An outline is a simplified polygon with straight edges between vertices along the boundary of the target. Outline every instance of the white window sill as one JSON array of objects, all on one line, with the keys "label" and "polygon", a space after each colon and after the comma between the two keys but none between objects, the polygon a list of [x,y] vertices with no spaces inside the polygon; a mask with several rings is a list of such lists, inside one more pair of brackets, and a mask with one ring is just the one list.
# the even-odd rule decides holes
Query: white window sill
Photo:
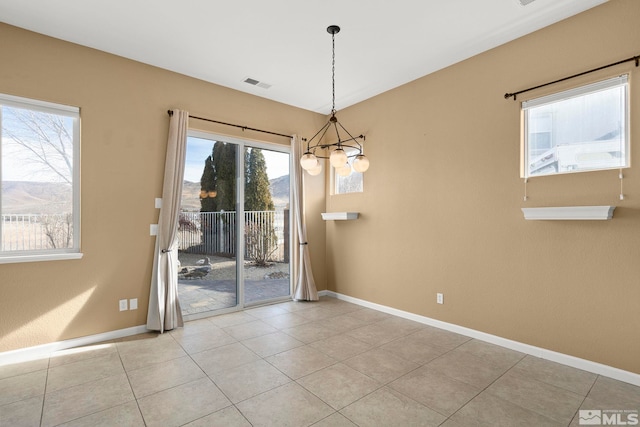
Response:
[{"label": "white window sill", "polygon": [[54,254],[42,254],[22,255],[0,256],[0,264],[13,263],[31,262],[52,261],[71,260],[76,259],[81,259],[84,255],[81,253],[56,253]]}]

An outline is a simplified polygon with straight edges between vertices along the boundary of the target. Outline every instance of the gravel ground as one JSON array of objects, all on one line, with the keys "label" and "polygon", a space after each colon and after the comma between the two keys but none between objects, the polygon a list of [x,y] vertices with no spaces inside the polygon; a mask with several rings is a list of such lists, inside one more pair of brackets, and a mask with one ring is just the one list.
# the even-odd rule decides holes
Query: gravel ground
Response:
[{"label": "gravel ground", "polygon": [[[179,252],[179,260],[182,267],[198,266],[197,261],[201,260],[208,257],[212,266],[212,270],[208,275],[203,277],[203,279],[227,280],[233,280],[236,276],[236,261],[232,258],[220,257],[208,255],[194,254]],[[244,261],[244,268],[245,280],[260,280],[274,278],[286,278],[289,274],[289,264],[281,263],[273,263],[266,267],[260,267],[253,265],[253,261]]]}]

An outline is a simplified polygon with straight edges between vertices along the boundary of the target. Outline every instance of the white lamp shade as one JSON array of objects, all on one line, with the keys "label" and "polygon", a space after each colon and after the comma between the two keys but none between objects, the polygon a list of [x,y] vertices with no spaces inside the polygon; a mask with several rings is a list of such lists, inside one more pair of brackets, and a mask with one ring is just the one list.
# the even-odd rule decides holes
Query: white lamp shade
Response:
[{"label": "white lamp shade", "polygon": [[358,172],[362,173],[368,170],[369,166],[369,162],[368,158],[363,155],[359,155],[354,159],[353,166],[354,170]]},{"label": "white lamp shade", "polygon": [[350,175],[352,171],[351,165],[348,163],[345,164],[337,168],[336,169],[337,174],[343,177],[346,177]]},{"label": "white lamp shade", "polygon": [[300,164],[302,168],[308,171],[313,168],[319,165],[319,162],[317,158],[314,154],[306,152],[300,159]]},{"label": "white lamp shade", "polygon": [[331,165],[335,168],[338,168],[345,165],[348,161],[348,157],[344,150],[342,148],[338,148],[330,153],[330,161]]},{"label": "white lamp shade", "polygon": [[307,170],[307,173],[309,173],[309,175],[315,176],[320,174],[322,171],[322,163],[318,162],[316,166],[312,168]]}]

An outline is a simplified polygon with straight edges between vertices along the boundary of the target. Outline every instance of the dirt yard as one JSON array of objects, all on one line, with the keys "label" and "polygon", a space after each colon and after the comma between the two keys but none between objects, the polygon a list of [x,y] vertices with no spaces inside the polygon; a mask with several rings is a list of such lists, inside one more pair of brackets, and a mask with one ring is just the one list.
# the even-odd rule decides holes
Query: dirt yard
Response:
[{"label": "dirt yard", "polygon": [[[236,278],[236,260],[233,258],[220,257],[208,255],[194,254],[179,252],[179,260],[182,267],[192,267],[203,266],[197,262],[209,258],[211,266],[211,272],[204,277],[208,279],[228,280]],[[266,267],[260,267],[253,265],[253,261],[244,261],[244,268],[245,280],[255,280],[284,278],[289,276],[289,263],[272,263]]]}]

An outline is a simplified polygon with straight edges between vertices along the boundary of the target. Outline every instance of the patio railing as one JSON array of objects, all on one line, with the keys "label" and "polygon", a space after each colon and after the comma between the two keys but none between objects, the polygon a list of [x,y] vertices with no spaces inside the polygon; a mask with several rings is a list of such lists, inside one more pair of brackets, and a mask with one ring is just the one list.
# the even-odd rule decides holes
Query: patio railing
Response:
[{"label": "patio railing", "polygon": [[67,242],[61,242],[58,234],[58,227],[56,225],[68,223],[67,214],[56,215],[48,214],[2,214],[0,217],[0,246],[3,251],[15,251],[49,249],[55,246],[60,247],[68,247]]},{"label": "patio railing", "polygon": [[[237,216],[235,211],[226,212],[181,212],[179,219],[179,250],[192,253],[226,256],[235,258],[237,245],[236,238]],[[245,251],[244,258],[253,260],[262,258],[266,261],[288,262],[289,252],[289,211],[285,209],[273,211],[245,211]]]},{"label": "patio railing", "polygon": [[[235,257],[237,244],[236,240],[237,212],[181,212],[179,219],[179,250],[194,253]],[[54,247],[66,247],[61,237],[68,239],[70,235],[59,236],[61,227],[54,227],[53,224],[64,224],[68,222],[67,215],[21,214],[1,214],[0,219],[0,247],[2,251],[15,251],[48,249]],[[245,250],[244,259],[255,260],[289,262],[289,211],[287,209],[272,211],[245,211]]]}]

